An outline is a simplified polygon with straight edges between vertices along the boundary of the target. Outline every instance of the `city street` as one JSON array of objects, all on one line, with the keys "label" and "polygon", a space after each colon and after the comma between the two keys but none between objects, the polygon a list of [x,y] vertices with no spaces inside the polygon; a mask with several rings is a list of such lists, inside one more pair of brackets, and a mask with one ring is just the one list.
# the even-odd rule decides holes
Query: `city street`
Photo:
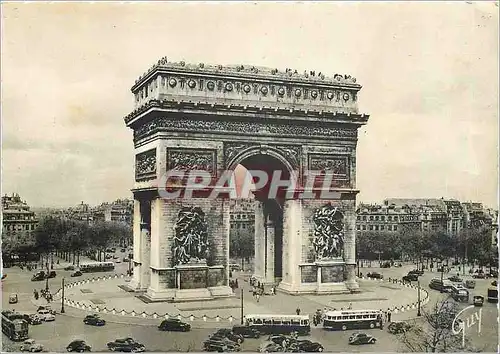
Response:
[{"label": "city street", "polygon": [[[43,345],[47,351],[64,351],[66,346],[73,340],[82,339],[92,346],[92,351],[107,351],[106,343],[120,337],[131,337],[146,345],[147,351],[200,351],[202,342],[218,327],[231,327],[227,322],[206,324],[208,328],[199,328],[195,324],[191,333],[179,333],[159,332],[156,327],[160,321],[147,320],[109,315],[101,315],[108,323],[103,327],[95,327],[84,325],[82,321],[85,313],[81,310],[65,306],[66,313],[56,315],[56,321],[30,327],[30,337]],[[327,351],[348,351],[352,352],[363,351],[404,351],[402,344],[397,341],[396,337],[385,330],[368,330],[364,332],[374,335],[378,340],[376,344],[359,347],[348,346],[348,338],[354,331],[338,332],[329,332],[314,327],[309,339],[322,343]],[[45,282],[30,282],[31,272],[14,267],[5,270],[8,275],[3,282],[3,308],[34,314],[36,308],[32,301],[34,288],[40,289],[45,286]],[[482,312],[483,321],[481,334],[477,334],[477,327],[468,330],[467,335],[473,341],[475,346],[486,351],[495,351],[497,346],[497,310],[494,304],[485,303]],[[444,296],[436,291],[428,289],[428,283],[434,277],[439,277],[440,273],[427,272],[421,278],[421,286],[429,291],[431,301],[426,309]],[[382,269],[378,268],[361,268],[363,272],[374,271],[381,272],[386,277],[400,277],[413,267],[408,265],[401,268]],[[57,277],[49,280],[49,287],[54,291],[60,288],[62,275],[69,280],[71,272],[57,269]],[[243,351],[256,351],[265,338],[246,340],[242,347]],[[486,290],[490,281],[486,280],[477,280],[477,286],[471,295],[480,294],[486,297]],[[392,315],[394,321],[416,318],[416,310]],[[18,351],[20,344],[12,342],[4,336],[3,341],[4,351]],[[20,303],[12,305],[8,304],[9,293],[18,293]],[[124,273],[128,266],[126,262],[116,266],[116,273]],[[52,303],[52,308],[60,313],[60,300]],[[96,276],[94,274],[84,274],[80,279]],[[99,273],[103,275],[112,273]]]}]

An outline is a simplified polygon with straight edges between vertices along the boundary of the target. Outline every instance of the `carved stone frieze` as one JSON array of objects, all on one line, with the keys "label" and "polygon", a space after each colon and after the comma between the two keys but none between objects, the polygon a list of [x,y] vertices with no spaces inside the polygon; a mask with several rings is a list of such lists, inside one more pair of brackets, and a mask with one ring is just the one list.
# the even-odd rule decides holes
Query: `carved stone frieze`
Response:
[{"label": "carved stone frieze", "polygon": [[289,162],[293,168],[298,168],[300,164],[300,160],[301,152],[302,150],[300,146],[292,145],[270,145],[279,151]]},{"label": "carved stone frieze", "polygon": [[152,149],[145,152],[140,153],[136,155],[135,170],[136,181],[149,179],[156,178],[156,167],[157,163],[156,156],[156,149]]},{"label": "carved stone frieze", "polygon": [[349,179],[349,158],[346,156],[322,155],[318,154],[313,154],[309,156],[309,170],[320,171],[324,174],[332,174],[337,179]]},{"label": "carved stone frieze", "polygon": [[188,120],[170,119],[166,117],[159,117],[154,120],[145,123],[139,126],[134,132],[134,139],[137,140],[149,135],[157,131],[208,132],[212,132],[216,133],[225,132],[234,133],[240,135],[255,135],[260,133],[264,133],[277,136],[308,137],[338,138],[348,140],[357,140],[357,132],[356,128],[336,128],[321,126],[321,124],[310,123],[306,125],[278,124],[259,124],[254,122],[202,120]]},{"label": "carved stone frieze", "polygon": [[259,145],[249,143],[241,142],[232,142],[230,143],[224,143],[224,157],[226,166],[229,167],[228,165],[238,154],[247,149]]},{"label": "carved stone frieze", "polygon": [[169,148],[167,151],[167,170],[174,170],[187,171],[198,170],[210,172],[214,176],[217,170],[216,157],[216,150],[200,149],[191,149],[177,148],[173,149]]}]

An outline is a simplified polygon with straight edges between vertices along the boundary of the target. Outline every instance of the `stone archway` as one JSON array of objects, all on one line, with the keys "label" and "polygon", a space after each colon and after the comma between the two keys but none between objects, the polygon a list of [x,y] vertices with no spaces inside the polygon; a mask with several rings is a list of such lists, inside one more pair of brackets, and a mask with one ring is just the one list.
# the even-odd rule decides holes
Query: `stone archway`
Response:
[{"label": "stone archway", "polygon": [[[145,296],[155,300],[174,300],[210,299],[233,295],[229,286],[229,197],[209,198],[216,182],[226,170],[233,170],[240,163],[251,169],[262,169],[269,173],[279,170],[295,181],[298,193],[278,194],[277,198],[264,198],[257,192],[256,215],[263,215],[255,221],[264,235],[276,234],[276,223],[282,223],[282,265],[266,261],[259,271],[263,280],[272,281],[282,278],[278,288],[291,293],[324,293],[347,292],[357,289],[355,274],[355,209],[357,189],[355,185],[357,129],[367,123],[368,116],[358,113],[357,98],[361,86],[350,76],[336,75],[332,78],[272,69],[239,66],[229,67],[172,63],[163,58],[138,80],[132,88],[136,104],[135,110],[125,118],[126,125],[134,131],[135,160],[134,211],[134,274],[130,288],[146,292]],[[186,192],[188,188],[183,183],[163,185],[163,177],[168,171],[187,172],[200,169],[210,175],[213,183],[196,194],[175,198],[164,198],[160,192],[165,188],[176,188]],[[325,189],[336,192],[325,198],[303,198],[303,191],[310,190],[316,196]],[[283,218],[265,219],[264,215],[276,214],[279,209]],[[276,255],[265,241],[267,255]],[[325,225],[336,225],[335,232]],[[318,177],[310,184],[313,173]]]}]

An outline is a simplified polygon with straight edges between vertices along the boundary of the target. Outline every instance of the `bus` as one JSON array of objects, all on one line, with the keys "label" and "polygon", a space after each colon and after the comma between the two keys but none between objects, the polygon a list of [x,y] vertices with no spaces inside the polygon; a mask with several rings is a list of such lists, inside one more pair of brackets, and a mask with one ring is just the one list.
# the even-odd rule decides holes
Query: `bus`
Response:
[{"label": "bus", "polygon": [[488,287],[487,296],[488,302],[493,303],[498,303],[498,288],[496,287],[490,287],[489,289]]},{"label": "bus", "polygon": [[376,328],[383,329],[383,313],[379,310],[342,310],[328,311],[324,314],[323,324],[323,328],[330,330],[364,329],[371,328]]},{"label": "bus", "polygon": [[99,272],[101,272],[114,271],[115,267],[114,262],[92,262],[88,263],[81,263],[79,267],[80,271],[84,273]]},{"label": "bus", "polygon": [[310,333],[310,321],[308,315],[245,315],[245,325],[260,332],[262,334],[289,334],[296,331],[299,335],[306,335]]},{"label": "bus", "polygon": [[24,315],[13,311],[8,310],[4,310],[2,313],[2,332],[10,339],[14,341],[22,341],[28,338],[28,323],[25,319]]}]

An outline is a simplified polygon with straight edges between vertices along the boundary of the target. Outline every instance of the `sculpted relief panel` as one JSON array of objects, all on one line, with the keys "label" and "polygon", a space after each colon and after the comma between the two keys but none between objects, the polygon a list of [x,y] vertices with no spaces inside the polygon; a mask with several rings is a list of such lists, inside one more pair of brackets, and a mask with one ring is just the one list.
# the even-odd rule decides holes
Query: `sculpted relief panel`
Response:
[{"label": "sculpted relief panel", "polygon": [[174,229],[175,233],[172,249],[172,260],[173,266],[194,262],[202,262],[206,260],[208,248],[208,239],[207,224],[204,212],[198,207],[184,207],[179,213]]},{"label": "sculpted relief panel", "polygon": [[321,154],[311,154],[309,157],[308,168],[312,171],[318,171],[323,176],[327,175],[332,177],[332,187],[350,187],[350,160],[348,156]]},{"label": "sculpted relief panel", "polygon": [[192,149],[176,148],[176,149],[167,149],[167,170],[174,170],[185,171],[200,170],[209,172],[213,175],[215,175],[217,170],[216,157],[216,150],[202,149]]},{"label": "sculpted relief panel", "polygon": [[316,210],[313,216],[314,230],[314,239],[313,244],[317,260],[338,258],[343,256],[344,236],[344,214],[336,207],[328,204]]},{"label": "sculpted relief panel", "polygon": [[145,152],[136,155],[135,170],[136,180],[138,181],[143,180],[152,179],[156,178],[156,149],[152,149]]}]

